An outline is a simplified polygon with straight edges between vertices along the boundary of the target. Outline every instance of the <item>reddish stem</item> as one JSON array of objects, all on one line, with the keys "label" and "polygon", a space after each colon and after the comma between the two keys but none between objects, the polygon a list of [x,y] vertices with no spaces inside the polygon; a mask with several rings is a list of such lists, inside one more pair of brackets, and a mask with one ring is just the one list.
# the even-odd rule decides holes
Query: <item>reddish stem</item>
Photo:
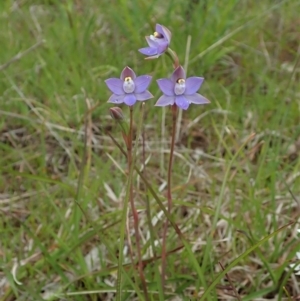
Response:
[{"label": "reddish stem", "polygon": [[[134,226],[136,243],[138,260],[138,268],[141,281],[146,301],[150,300],[149,299],[148,295],[147,286],[143,270],[143,262],[142,260],[141,249],[139,231],[139,220],[138,213],[135,207],[133,195],[133,186],[132,179],[130,179],[130,193],[129,198],[134,221]],[[133,108],[131,105],[130,110],[130,125],[128,139],[127,151],[128,165],[129,170],[130,170],[133,162],[132,161],[132,152],[133,130]]]},{"label": "reddish stem", "polygon": [[[172,193],[171,189],[172,185],[171,180],[172,170],[173,160],[175,141],[176,124],[177,112],[177,106],[175,103],[172,107],[172,133],[171,144],[169,162],[168,169],[167,190],[167,205],[168,213],[171,214],[172,204]],[[166,243],[168,224],[168,220],[167,218],[164,224],[163,234],[162,251],[162,284],[163,288],[165,286],[166,266],[166,258],[167,254],[166,247]]]},{"label": "reddish stem", "polygon": [[[171,180],[172,169],[174,149],[175,143],[176,123],[177,113],[177,106],[175,103],[172,107],[172,134],[170,152],[169,163],[168,168],[167,191],[167,195],[168,213],[171,214],[172,205]],[[167,234],[168,224],[168,220],[167,218],[164,224],[163,234],[162,249],[162,271],[161,273],[162,285],[163,289],[165,287],[166,269],[166,259],[167,255],[166,246]],[[167,53],[171,58],[173,62],[173,65],[174,69],[175,69],[180,66],[179,58],[178,57],[176,53],[176,52],[169,48],[168,47]]]},{"label": "reddish stem", "polygon": [[175,51],[174,51],[170,48],[168,48],[166,53],[168,54],[166,55],[169,55],[173,62],[173,65],[174,69],[175,69],[180,66],[179,58],[178,57]]}]

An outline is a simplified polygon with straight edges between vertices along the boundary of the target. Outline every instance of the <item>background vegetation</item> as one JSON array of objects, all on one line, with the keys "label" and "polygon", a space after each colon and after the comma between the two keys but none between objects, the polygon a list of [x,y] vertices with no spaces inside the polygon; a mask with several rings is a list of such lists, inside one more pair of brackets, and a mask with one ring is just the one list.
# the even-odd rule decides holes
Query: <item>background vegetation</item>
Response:
[{"label": "background vegetation", "polygon": [[[200,92],[212,101],[208,106],[192,106],[183,114],[180,135],[177,143],[173,175],[174,219],[190,243],[193,256],[185,249],[171,225],[168,236],[168,255],[166,297],[170,300],[199,300],[205,290],[210,289],[204,300],[292,300],[300,295],[299,279],[290,266],[300,248],[297,233],[299,227],[300,161],[300,92],[299,88],[300,24],[299,18],[300,2],[296,0],[226,0],[142,0],[4,1],[0,3],[0,163],[1,168],[0,187],[0,300],[111,300],[115,298],[120,221],[126,188],[126,160],[107,134],[111,134],[122,144],[121,135],[108,113],[109,92],[104,83],[108,77],[117,77],[127,64],[139,74],[150,74],[156,79],[168,76],[173,70],[167,56],[148,62],[137,50],[146,46],[144,36],[152,33],[157,22],[173,31],[171,46],[177,52],[189,75],[205,76],[205,82]],[[152,106],[160,94],[154,79],[149,89],[156,97],[146,102],[144,123],[147,179],[161,198],[165,200],[166,175],[171,119],[170,111]],[[164,300],[160,283],[160,241],[164,216],[156,202],[139,177],[135,176],[136,202],[140,216],[146,279],[151,300]],[[122,300],[143,300],[135,270],[126,265],[123,271]],[[221,271],[235,260],[225,276],[217,278]],[[143,165],[142,151],[139,147],[137,166]],[[131,263],[125,248],[125,264]],[[147,199],[152,209],[147,211]],[[137,118],[140,110],[136,107],[135,113]],[[150,216],[153,228],[149,227]]]}]

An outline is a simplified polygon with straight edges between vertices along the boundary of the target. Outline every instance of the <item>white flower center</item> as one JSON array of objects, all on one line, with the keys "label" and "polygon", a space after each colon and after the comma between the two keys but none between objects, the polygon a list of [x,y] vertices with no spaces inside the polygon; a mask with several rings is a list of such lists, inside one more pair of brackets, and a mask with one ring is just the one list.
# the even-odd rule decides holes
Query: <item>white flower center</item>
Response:
[{"label": "white flower center", "polygon": [[153,35],[150,35],[150,39],[154,41],[156,41],[160,39],[162,39],[165,37],[163,35],[157,32],[154,32]]},{"label": "white flower center", "polygon": [[123,84],[123,88],[125,93],[131,93],[133,92],[135,88],[135,84],[131,77],[126,77]]},{"label": "white flower center", "polygon": [[184,79],[178,79],[175,85],[174,90],[175,95],[182,95],[185,91],[186,88],[185,81]]}]

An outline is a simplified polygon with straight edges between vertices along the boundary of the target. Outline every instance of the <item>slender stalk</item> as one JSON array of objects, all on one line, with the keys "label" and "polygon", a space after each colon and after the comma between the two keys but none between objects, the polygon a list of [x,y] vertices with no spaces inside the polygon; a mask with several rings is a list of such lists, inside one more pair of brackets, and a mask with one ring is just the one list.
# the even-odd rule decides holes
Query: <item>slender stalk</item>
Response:
[{"label": "slender stalk", "polygon": [[[180,138],[181,134],[181,126],[183,110],[179,110],[178,117],[177,116],[176,134],[176,140],[174,141],[178,142]],[[191,37],[189,34],[187,41],[186,51],[185,55],[184,70],[186,71],[186,75],[188,71],[188,65],[189,57],[191,42]]]},{"label": "slender stalk", "polygon": [[92,133],[92,120],[90,112],[89,114],[90,108],[90,102],[86,97],[87,113],[84,120],[85,124],[84,148],[82,161],[80,167],[80,171],[77,184],[77,188],[76,195],[74,213],[74,237],[79,237],[80,225],[81,219],[85,209],[82,203],[83,203],[81,199],[84,187],[86,183],[91,163],[92,143],[91,145]]},{"label": "slender stalk", "polygon": [[[122,214],[122,218],[120,235],[120,239],[119,250],[120,250],[118,262],[117,288],[116,299],[118,301],[122,300],[121,292],[122,286],[122,270],[124,273],[123,260],[123,250],[125,234],[125,227],[124,226],[128,217],[127,210],[129,202],[130,202],[132,208],[135,213],[134,219],[135,235],[138,235],[138,238],[136,238],[136,242],[138,250],[139,270],[143,288],[145,300],[149,301],[146,283],[145,278],[143,272],[143,264],[141,254],[139,239],[138,222],[138,218],[136,221],[137,212],[134,207],[133,192],[133,186],[132,181],[134,168],[139,172],[139,171],[135,166],[135,160],[138,142],[138,139],[140,135],[140,130],[142,126],[143,110],[144,106],[142,104],[142,111],[140,116],[134,149],[132,151],[133,129],[133,108],[130,107],[130,127],[128,131],[126,125],[121,122],[122,118],[118,120],[120,127],[121,125],[122,133],[126,145],[127,151],[125,151],[122,148],[114,138],[113,136],[107,133],[120,149],[125,156],[127,157],[129,170],[126,192],[125,200],[123,205],[124,209]],[[133,254],[131,256],[133,268],[135,271],[136,266],[134,261]],[[113,113],[114,117],[117,117],[118,112],[114,107]],[[134,273],[136,283],[138,282],[137,280],[136,273]],[[126,236],[129,236],[128,232]]]},{"label": "slender stalk", "polygon": [[166,52],[166,53],[171,59],[172,60],[174,69],[175,69],[180,65],[178,56],[177,55],[175,51],[174,51],[170,48],[168,48]]},{"label": "slender stalk", "polygon": [[[158,204],[161,210],[162,210],[177,234],[181,241],[188,246],[188,243],[183,234],[180,230],[176,223],[174,222],[163,204],[163,203],[158,196],[155,191],[147,180],[137,166],[133,166],[134,169],[141,178]],[[127,156],[126,152],[113,136],[108,132],[104,132],[109,136],[114,143],[119,149],[124,156]]]},{"label": "slender stalk", "polygon": [[[234,294],[236,297],[238,301],[242,301],[242,300],[237,290],[227,272],[225,275],[227,279],[230,284],[231,288],[232,291],[233,289]],[[224,271],[225,269],[221,262],[219,262],[219,266],[220,265],[222,270]]]},{"label": "slender stalk", "polygon": [[[129,199],[130,203],[134,221],[134,227],[136,243],[137,252],[138,260],[138,268],[141,281],[145,297],[147,301],[149,300],[146,281],[145,278],[143,270],[143,264],[141,252],[141,248],[139,230],[139,218],[137,210],[136,211],[133,195],[133,187],[132,178],[130,184]],[[133,107],[130,107],[130,120],[129,137],[128,141],[127,150],[128,163],[129,171],[132,167],[133,162],[132,159],[132,155],[133,121]]]},{"label": "slender stalk", "polygon": [[[176,136],[176,128],[177,110],[177,106],[175,103],[172,107],[172,136],[171,140],[170,153],[168,169],[167,190],[167,210],[169,215],[171,215],[172,203],[172,196],[171,189],[172,191],[171,184],[172,186],[171,180],[173,160],[174,149]],[[163,232],[162,251],[162,270],[161,275],[162,287],[165,288],[166,268],[166,260],[167,254],[166,245],[167,235],[168,223],[168,219],[165,220]],[[175,51],[169,48],[168,47],[166,54],[172,59],[174,69],[180,66],[179,59]]]},{"label": "slender stalk", "polygon": [[[167,190],[167,209],[169,214],[171,214],[172,204],[172,193],[171,189],[172,185],[171,181],[173,160],[174,152],[175,141],[176,129],[177,109],[177,105],[175,103],[172,107],[172,133],[171,142],[170,153],[168,169]],[[162,251],[162,271],[161,275],[162,279],[162,284],[163,288],[165,286],[166,266],[166,258],[167,254],[166,247],[167,232],[168,226],[168,220],[167,218],[164,224],[163,234]]]},{"label": "slender stalk", "polygon": [[[148,187],[146,186],[145,196],[146,200],[146,210],[148,223],[150,235],[150,240],[152,251],[151,257],[152,255],[155,259],[157,257],[154,241],[154,229],[151,220],[151,206],[150,201],[148,195]],[[147,178],[146,171],[146,160],[145,141],[146,137],[145,136],[145,132],[143,127],[142,138],[142,152],[143,164],[143,168],[142,173],[144,178]]]},{"label": "slender stalk", "polygon": [[[155,241],[154,228],[152,223],[151,212],[151,205],[148,194],[148,190],[147,184],[145,190],[146,207],[147,221],[149,229],[150,235],[150,240],[151,248],[150,257],[157,258],[158,258],[155,246],[154,239]],[[147,178],[146,171],[146,157],[145,142],[146,140],[145,129],[143,125],[142,136],[142,154],[143,168],[141,172],[144,178]],[[164,299],[163,294],[163,290],[162,283],[160,283],[158,291],[160,297],[160,301]],[[160,274],[159,268],[156,266],[158,275]],[[144,267],[148,264],[144,262]]]},{"label": "slender stalk", "polygon": [[[126,224],[125,222],[126,232],[127,242],[129,250],[130,257],[133,268],[133,270],[135,269],[134,258],[133,248],[132,245],[130,233],[130,228],[129,215],[129,209],[127,205],[127,207],[123,209],[126,211]],[[130,192],[129,190],[129,194],[130,196]]]},{"label": "slender stalk", "polygon": [[[133,109],[134,108],[130,107],[130,120],[129,131],[126,136],[127,157],[128,169],[128,173],[131,169],[132,163],[132,152],[133,124]],[[127,211],[126,218],[126,229],[127,239],[131,261],[133,266],[133,270],[135,270],[134,257],[134,256],[130,233],[129,216],[129,212],[128,207],[127,207],[123,209]],[[132,177],[128,180],[130,181],[129,186],[129,201],[131,205],[133,198],[133,188]]]}]

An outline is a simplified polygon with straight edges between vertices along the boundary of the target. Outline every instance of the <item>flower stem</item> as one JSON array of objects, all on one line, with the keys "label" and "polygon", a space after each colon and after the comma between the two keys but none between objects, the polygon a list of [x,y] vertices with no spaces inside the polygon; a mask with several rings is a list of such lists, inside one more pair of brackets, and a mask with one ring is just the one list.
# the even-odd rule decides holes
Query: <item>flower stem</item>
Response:
[{"label": "flower stem", "polygon": [[[177,109],[177,105],[175,104],[171,107],[172,109],[172,133],[171,142],[170,153],[168,169],[167,190],[167,205],[168,213],[171,214],[172,204],[172,194],[171,187],[172,185],[171,180],[172,170],[173,160],[175,141],[176,127]],[[167,254],[166,247],[167,232],[168,226],[168,219],[166,219],[164,226],[163,232],[162,253],[162,276],[161,274],[163,287],[165,286],[166,268],[166,258]]]},{"label": "flower stem", "polygon": [[[175,142],[176,130],[177,108],[177,106],[175,103],[172,107],[172,134],[170,152],[169,163],[168,167],[167,192],[167,206],[168,214],[171,215],[172,204],[171,181],[172,168],[173,162],[173,158]],[[165,286],[166,270],[166,259],[167,255],[166,244],[168,224],[168,219],[165,220],[163,232],[162,251],[162,271],[161,273],[162,285],[163,289]],[[172,59],[174,69],[180,66],[179,59],[175,51],[174,52],[171,48],[167,48],[166,54]]]},{"label": "flower stem", "polygon": [[[132,112],[133,110],[131,106],[130,109],[130,125],[129,130],[126,135],[122,131],[123,138],[126,144],[127,150],[127,154],[128,172],[130,171],[132,164]],[[127,211],[126,216],[126,230],[127,240],[132,266],[133,264],[133,270],[135,270],[134,259],[133,251],[130,233],[129,216],[128,207],[126,206],[125,210]],[[129,198],[130,204],[133,197],[133,191],[132,176],[131,178],[129,173]]]},{"label": "flower stem", "polygon": [[166,54],[170,57],[173,62],[174,68],[175,69],[180,66],[179,59],[175,51],[174,51],[170,48],[168,48],[166,52]]},{"label": "flower stem", "polygon": [[[144,293],[145,299],[147,301],[149,300],[148,292],[147,290],[147,286],[143,270],[143,264],[141,252],[141,248],[139,230],[139,218],[137,210],[136,211],[133,195],[133,187],[132,178],[130,184],[129,198],[132,212],[134,221],[134,228],[136,244],[138,261],[138,269]],[[132,151],[133,129],[133,108],[131,105],[130,110],[130,121],[129,136],[127,148],[128,162],[128,167],[131,171],[133,162],[132,157]]]}]

